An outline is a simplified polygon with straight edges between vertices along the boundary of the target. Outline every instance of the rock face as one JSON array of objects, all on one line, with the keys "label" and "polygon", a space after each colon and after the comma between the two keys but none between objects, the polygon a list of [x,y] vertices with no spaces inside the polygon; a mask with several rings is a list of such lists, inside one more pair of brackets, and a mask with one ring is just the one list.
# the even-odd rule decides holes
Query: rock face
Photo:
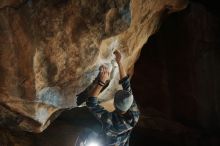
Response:
[{"label": "rock face", "polygon": [[76,95],[85,89],[94,79],[97,75],[100,64],[106,64],[112,68],[111,75],[111,81],[108,88],[102,94],[101,100],[112,110],[111,101],[112,94],[119,88],[118,83],[118,71],[112,54],[115,49],[119,49],[122,53],[124,57],[123,64],[132,76],[134,64],[138,58],[142,47],[146,42],[149,36],[153,34],[158,28],[164,15],[172,12],[181,10],[187,6],[187,0],[121,0],[117,1],[111,0],[79,0],[75,1],[71,0],[14,0],[4,1],[0,1],[0,106],[0,118],[1,124],[5,124],[10,127],[32,132],[42,132],[59,113],[67,108],[71,108],[76,107],[75,100]]}]

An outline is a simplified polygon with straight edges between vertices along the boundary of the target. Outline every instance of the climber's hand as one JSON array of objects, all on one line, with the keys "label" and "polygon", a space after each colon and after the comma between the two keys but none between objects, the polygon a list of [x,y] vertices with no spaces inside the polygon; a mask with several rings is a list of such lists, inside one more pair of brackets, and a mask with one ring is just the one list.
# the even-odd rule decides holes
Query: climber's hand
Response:
[{"label": "climber's hand", "polygon": [[107,67],[103,65],[100,67],[99,79],[101,82],[106,83],[107,79],[108,81],[110,77],[110,72],[109,72]]},{"label": "climber's hand", "polygon": [[122,57],[121,53],[117,50],[115,50],[114,53],[116,62],[119,63],[120,63]]}]

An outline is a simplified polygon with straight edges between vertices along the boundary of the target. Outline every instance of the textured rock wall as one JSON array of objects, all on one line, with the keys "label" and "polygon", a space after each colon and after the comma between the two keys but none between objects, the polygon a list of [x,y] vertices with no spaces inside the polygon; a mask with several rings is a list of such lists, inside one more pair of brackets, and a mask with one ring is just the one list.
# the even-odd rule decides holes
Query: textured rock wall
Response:
[{"label": "textured rock wall", "polygon": [[138,58],[142,47],[149,37],[158,29],[161,19],[166,14],[181,10],[187,6],[187,0],[121,0],[117,1],[109,0],[79,0],[75,1],[71,0],[10,0],[0,2],[0,102],[1,106],[0,111],[2,113],[0,117],[1,121],[5,121],[5,111],[7,111],[6,117],[12,120],[12,124],[8,124],[26,131],[37,132],[43,131],[50,123],[63,109],[76,107],[75,100],[76,95],[85,89],[94,79],[97,74],[100,64],[106,63],[112,68],[110,85],[102,94],[101,99],[108,108],[112,110],[111,99],[112,95],[118,88],[118,71],[115,65],[112,52],[117,48],[121,51],[124,57],[123,64],[132,76],[134,64]]}]

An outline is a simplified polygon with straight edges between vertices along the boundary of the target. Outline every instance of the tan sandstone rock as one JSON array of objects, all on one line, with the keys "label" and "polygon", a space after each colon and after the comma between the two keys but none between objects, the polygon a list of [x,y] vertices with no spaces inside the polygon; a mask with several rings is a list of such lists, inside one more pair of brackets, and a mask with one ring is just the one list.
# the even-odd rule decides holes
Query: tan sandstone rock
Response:
[{"label": "tan sandstone rock", "polygon": [[6,117],[13,120],[13,125],[9,125],[26,131],[35,132],[40,132],[44,130],[57,115],[63,110],[76,107],[75,100],[77,95],[87,87],[94,79],[97,75],[100,64],[106,64],[112,68],[111,81],[107,89],[101,95],[101,102],[110,110],[114,110],[111,103],[112,96],[116,90],[120,88],[118,85],[118,70],[114,60],[113,50],[119,49],[124,57],[123,63],[131,76],[132,74],[134,65],[140,54],[141,49],[151,35],[157,31],[161,22],[161,18],[168,13],[181,10],[187,6],[187,0],[101,0],[29,0],[24,2],[21,0],[13,0],[9,1],[0,1],[0,106],[0,121],[7,123]]}]

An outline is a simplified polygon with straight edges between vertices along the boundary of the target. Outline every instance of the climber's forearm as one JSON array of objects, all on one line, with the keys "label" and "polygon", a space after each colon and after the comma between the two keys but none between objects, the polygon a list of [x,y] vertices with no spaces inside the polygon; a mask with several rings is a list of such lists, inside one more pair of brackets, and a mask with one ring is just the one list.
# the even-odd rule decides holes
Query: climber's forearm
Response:
[{"label": "climber's forearm", "polygon": [[99,95],[101,91],[103,86],[105,86],[106,81],[109,79],[110,74],[107,68],[107,67],[102,65],[100,69],[99,75],[98,76],[98,80],[94,87],[90,92],[90,96],[93,97],[98,97],[98,95]]},{"label": "climber's forearm", "polygon": [[122,61],[118,62],[117,61],[118,65],[120,74],[120,79],[122,79],[126,77],[127,75],[127,74],[121,62]]},{"label": "climber's forearm", "polygon": [[97,97],[98,99],[98,96],[100,93],[103,86],[99,85],[100,84],[95,84],[94,88],[90,91],[90,96],[93,97]]}]

